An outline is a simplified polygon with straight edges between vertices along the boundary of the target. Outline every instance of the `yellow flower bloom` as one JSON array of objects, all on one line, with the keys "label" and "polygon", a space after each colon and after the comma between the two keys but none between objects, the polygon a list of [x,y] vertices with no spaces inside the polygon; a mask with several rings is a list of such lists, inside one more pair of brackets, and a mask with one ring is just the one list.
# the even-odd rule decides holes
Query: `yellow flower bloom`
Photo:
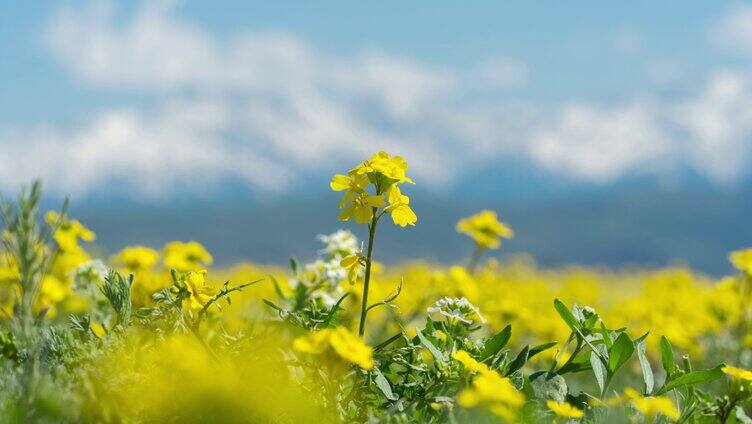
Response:
[{"label": "yellow flower bloom", "polygon": [[209,265],[213,262],[213,258],[205,248],[199,242],[191,241],[186,243],[175,241],[166,244],[163,250],[164,260],[164,264],[167,269],[174,269],[178,271],[197,271],[202,269]]},{"label": "yellow flower bloom", "polygon": [[317,355],[324,353],[329,348],[340,358],[346,361],[357,365],[365,369],[372,369],[374,365],[373,356],[373,349],[369,346],[365,344],[361,338],[351,333],[344,327],[339,327],[332,329],[324,329],[296,339],[293,342],[293,349],[299,352]]},{"label": "yellow flower bloom", "polygon": [[408,196],[403,195],[398,187],[395,185],[390,188],[389,195],[389,205],[385,210],[390,213],[395,224],[403,227],[410,225],[414,226],[417,221],[417,216],[409,205],[410,200]]},{"label": "yellow flower bloom", "polygon": [[463,389],[458,396],[458,402],[461,406],[469,408],[481,405],[487,405],[493,413],[511,421],[514,417],[514,411],[522,406],[525,401],[525,396],[514,387],[509,378],[502,377],[497,373],[493,371],[481,372],[473,381],[470,387]]},{"label": "yellow flower bloom", "polygon": [[159,261],[159,254],[156,250],[142,246],[130,246],[123,249],[113,257],[113,262],[124,266],[128,271],[137,272],[147,270],[153,267]]},{"label": "yellow flower bloom", "polygon": [[452,354],[452,358],[462,364],[466,370],[473,372],[491,372],[488,366],[484,364],[477,361],[469,355],[469,353],[463,350],[458,350]]},{"label": "yellow flower bloom", "polygon": [[[403,195],[397,186],[403,183],[414,183],[406,174],[408,167],[407,162],[399,156],[390,157],[388,153],[382,151],[350,170],[347,175],[338,174],[333,177],[330,183],[330,188],[334,191],[345,191],[344,195],[339,204],[339,208],[343,209],[338,218],[343,221],[353,219],[360,224],[370,223],[378,209],[382,209],[386,213],[390,213],[395,224],[403,227],[416,224],[418,218],[409,205],[410,200],[407,196]],[[385,195],[390,203],[387,207]],[[367,189],[370,183],[372,190]]]},{"label": "yellow flower bloom", "polygon": [[562,403],[557,402],[553,400],[547,400],[547,407],[558,416],[565,418],[576,419],[584,417],[584,411],[578,408],[577,408],[566,402]]},{"label": "yellow flower bloom", "polygon": [[750,382],[752,382],[752,371],[727,365],[720,369],[727,375],[733,378]]},{"label": "yellow flower bloom", "polygon": [[346,257],[342,259],[340,263],[341,267],[347,270],[348,282],[351,284],[355,284],[360,268],[361,254],[354,254]]},{"label": "yellow flower bloom", "polygon": [[53,235],[53,237],[61,250],[71,252],[80,250],[79,239],[88,242],[94,241],[96,237],[95,233],[87,228],[77,220],[65,217],[61,222],[60,214],[54,211],[50,211],[45,214],[45,219],[48,224],[52,226],[60,222],[60,225]]},{"label": "yellow flower bloom", "polygon": [[489,210],[484,210],[477,214],[459,220],[456,226],[456,230],[469,236],[475,240],[478,245],[484,248],[497,249],[500,245],[500,238],[504,238],[509,239],[513,238],[514,234],[510,227],[503,223],[498,221],[496,213]]},{"label": "yellow flower bloom", "polygon": [[681,416],[673,401],[669,398],[665,396],[660,396],[644,397],[632,388],[626,388],[624,392],[626,397],[630,399],[635,408],[647,418],[648,422],[650,422],[654,419],[656,415],[661,414],[670,419],[675,421]]},{"label": "yellow flower bloom", "polygon": [[188,290],[190,292],[189,305],[192,309],[201,309],[213,296],[214,289],[210,286],[206,284],[205,278],[207,271],[203,270],[198,272],[192,271],[187,274],[185,278],[185,283]]},{"label": "yellow flower bloom", "polygon": [[729,256],[729,259],[733,266],[740,271],[752,276],[752,248],[748,248],[746,249],[740,250],[732,252]]},{"label": "yellow flower bloom", "polygon": [[383,208],[385,204],[383,195],[371,195],[366,192],[362,192],[355,196],[339,215],[339,219],[342,221],[347,221],[353,218],[357,224],[363,224],[370,223],[373,217],[373,212],[374,208]]}]

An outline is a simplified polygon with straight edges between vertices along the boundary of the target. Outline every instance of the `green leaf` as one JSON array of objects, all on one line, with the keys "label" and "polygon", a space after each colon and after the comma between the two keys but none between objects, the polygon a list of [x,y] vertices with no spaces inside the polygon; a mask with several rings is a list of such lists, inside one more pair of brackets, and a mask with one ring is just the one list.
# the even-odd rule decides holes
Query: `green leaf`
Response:
[{"label": "green leaf", "polygon": [[510,339],[512,330],[511,325],[507,325],[507,326],[494,336],[490,339],[486,341],[484,348],[481,353],[480,358],[481,361],[484,361],[498,353],[505,346]]},{"label": "green leaf", "polygon": [[323,323],[323,327],[328,327],[332,321],[335,317],[337,312],[340,308],[341,303],[350,295],[350,292],[347,292],[335,303],[329,312]]},{"label": "green leaf", "polygon": [[671,345],[668,339],[663,335],[660,340],[661,360],[663,368],[669,377],[673,372],[675,367],[675,362],[673,350]]},{"label": "green leaf", "polygon": [[554,299],[554,306],[556,310],[561,317],[565,322],[573,331],[577,332],[580,327],[580,323],[567,306],[559,299]]},{"label": "green leaf", "polygon": [[529,358],[530,350],[529,345],[526,345],[518,354],[515,358],[509,365],[504,375],[507,376],[522,368],[522,367]]},{"label": "green leaf", "polygon": [[417,336],[424,347],[429,350],[429,351],[435,358],[441,362],[446,362],[446,358],[442,352],[433,345],[425,336],[422,331],[418,331]]},{"label": "green leaf", "polygon": [[[601,393],[603,393],[606,379],[606,374],[607,372],[603,363],[599,356],[593,351],[590,356],[590,363],[597,383],[599,387]],[[605,353],[605,348],[601,345],[595,347],[603,352],[600,353]]]},{"label": "green leaf", "polygon": [[297,259],[293,257],[290,258],[290,263],[291,269],[294,275],[297,276],[300,268],[299,263]]},{"label": "green leaf", "polygon": [[538,354],[555,346],[558,343],[555,341],[538,345],[531,347],[528,356],[528,360]]},{"label": "green leaf", "polygon": [[568,363],[561,367],[557,372],[562,375],[569,373],[574,373],[586,371],[591,369],[591,365],[587,356],[585,356],[578,359]]},{"label": "green leaf", "polygon": [[680,387],[707,383],[723,377],[724,373],[721,369],[726,364],[721,364],[713,368],[704,370],[690,372],[680,376],[668,382],[659,390],[657,394],[663,394]]},{"label": "green leaf", "polygon": [[646,355],[646,342],[644,337],[637,340],[636,347],[637,353],[640,364],[645,385],[645,393],[648,394],[652,393],[654,386],[654,378],[652,369],[649,361]]},{"label": "green leaf", "polygon": [[284,310],[272,302],[266,299],[263,299],[263,302],[270,307],[278,311],[282,312]]},{"label": "green leaf", "polygon": [[375,374],[375,382],[378,388],[380,389],[387,399],[392,400],[397,400],[398,398],[392,391],[390,383],[378,368],[374,366],[373,370]]},{"label": "green leaf", "polygon": [[634,344],[626,333],[621,333],[614,342],[608,352],[609,353],[608,364],[608,371],[613,375],[631,356],[635,349]]}]

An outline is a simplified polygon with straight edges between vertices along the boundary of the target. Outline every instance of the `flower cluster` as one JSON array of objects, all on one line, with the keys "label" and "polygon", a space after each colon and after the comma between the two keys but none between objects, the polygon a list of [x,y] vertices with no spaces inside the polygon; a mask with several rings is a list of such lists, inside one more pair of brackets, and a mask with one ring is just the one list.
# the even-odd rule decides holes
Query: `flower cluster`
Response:
[{"label": "flower cluster", "polygon": [[438,313],[444,316],[451,322],[461,322],[470,326],[475,322],[485,323],[485,319],[480,313],[479,308],[470,303],[466,298],[454,298],[444,297],[435,302],[435,304],[427,309],[427,313]]},{"label": "flower cluster", "polygon": [[159,261],[159,254],[156,250],[143,246],[130,246],[124,248],[116,255],[112,259],[113,263],[123,267],[126,270],[130,272],[139,272],[150,269]]},{"label": "flower cluster", "polygon": [[745,249],[732,252],[729,256],[730,261],[734,267],[740,271],[752,276],[752,248],[747,248],[749,249]]},{"label": "flower cluster", "polygon": [[299,352],[304,353],[318,355],[322,354],[331,349],[338,357],[346,361],[357,365],[364,369],[372,369],[374,365],[373,354],[373,349],[369,346],[365,344],[361,338],[351,333],[344,327],[337,327],[324,329],[299,338],[295,339],[293,343],[293,349]]},{"label": "flower cluster", "polygon": [[164,264],[167,269],[174,269],[178,271],[197,271],[205,268],[213,263],[213,257],[200,243],[193,241],[185,243],[176,241],[165,244],[164,251]]},{"label": "flower cluster", "polygon": [[475,360],[465,351],[460,350],[453,354],[452,358],[462,364],[466,370],[477,374],[472,380],[471,385],[460,392],[458,396],[458,402],[461,406],[470,408],[486,404],[493,413],[509,421],[515,421],[516,412],[525,402],[525,396],[515,388],[509,378],[503,377],[486,365]]},{"label": "flower cluster", "polygon": [[346,191],[339,205],[342,210],[339,216],[339,220],[346,221],[351,219],[360,224],[365,224],[377,219],[384,213],[390,213],[394,223],[402,227],[413,225],[417,222],[417,216],[409,205],[410,199],[400,191],[399,185],[403,183],[414,183],[406,174],[408,167],[407,163],[401,156],[390,156],[387,152],[381,151],[349,171],[347,175],[338,174],[333,177],[330,184],[331,189],[338,192]]},{"label": "flower cluster", "polygon": [[514,235],[512,229],[505,224],[499,221],[495,212],[488,210],[484,210],[476,214],[459,220],[456,226],[456,230],[469,236],[476,242],[479,247],[491,249],[497,249],[500,245],[500,238],[511,239]]}]

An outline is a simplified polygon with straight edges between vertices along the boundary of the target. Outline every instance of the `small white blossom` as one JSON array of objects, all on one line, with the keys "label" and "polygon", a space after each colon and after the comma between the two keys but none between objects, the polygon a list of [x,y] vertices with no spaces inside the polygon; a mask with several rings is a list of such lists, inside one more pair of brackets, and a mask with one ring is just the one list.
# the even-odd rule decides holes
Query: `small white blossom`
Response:
[{"label": "small white blossom", "polygon": [[324,254],[330,257],[338,256],[343,257],[356,253],[359,249],[359,243],[357,238],[351,231],[342,229],[328,235],[319,235],[318,238],[326,247],[318,253]]},{"label": "small white blossom", "polygon": [[452,320],[457,320],[470,325],[476,320],[481,323],[485,323],[485,319],[480,313],[478,308],[472,304],[465,298],[453,298],[445,297],[440,299],[432,306],[427,309],[427,313],[438,313]]}]

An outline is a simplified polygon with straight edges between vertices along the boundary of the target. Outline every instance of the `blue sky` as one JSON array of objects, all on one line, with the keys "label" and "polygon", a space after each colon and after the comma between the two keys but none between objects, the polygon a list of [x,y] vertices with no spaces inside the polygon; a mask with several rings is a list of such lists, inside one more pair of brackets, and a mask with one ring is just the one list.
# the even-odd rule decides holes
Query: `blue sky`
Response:
[{"label": "blue sky", "polygon": [[490,168],[511,159],[526,162],[533,171],[588,184],[607,184],[636,174],[668,175],[689,169],[717,184],[730,185],[748,175],[752,158],[752,81],[748,70],[752,56],[752,5],[717,2],[535,2],[476,2],[469,4],[426,2],[256,2],[234,1],[194,2],[4,2],[0,6],[0,146],[0,190],[8,190],[36,175],[44,177],[53,191],[84,194],[115,184],[139,195],[159,196],[181,186],[204,192],[227,180],[239,181],[258,191],[283,192],[312,176],[325,180],[330,173],[384,147],[409,158],[418,180],[437,188],[457,183],[469,169]]}]

